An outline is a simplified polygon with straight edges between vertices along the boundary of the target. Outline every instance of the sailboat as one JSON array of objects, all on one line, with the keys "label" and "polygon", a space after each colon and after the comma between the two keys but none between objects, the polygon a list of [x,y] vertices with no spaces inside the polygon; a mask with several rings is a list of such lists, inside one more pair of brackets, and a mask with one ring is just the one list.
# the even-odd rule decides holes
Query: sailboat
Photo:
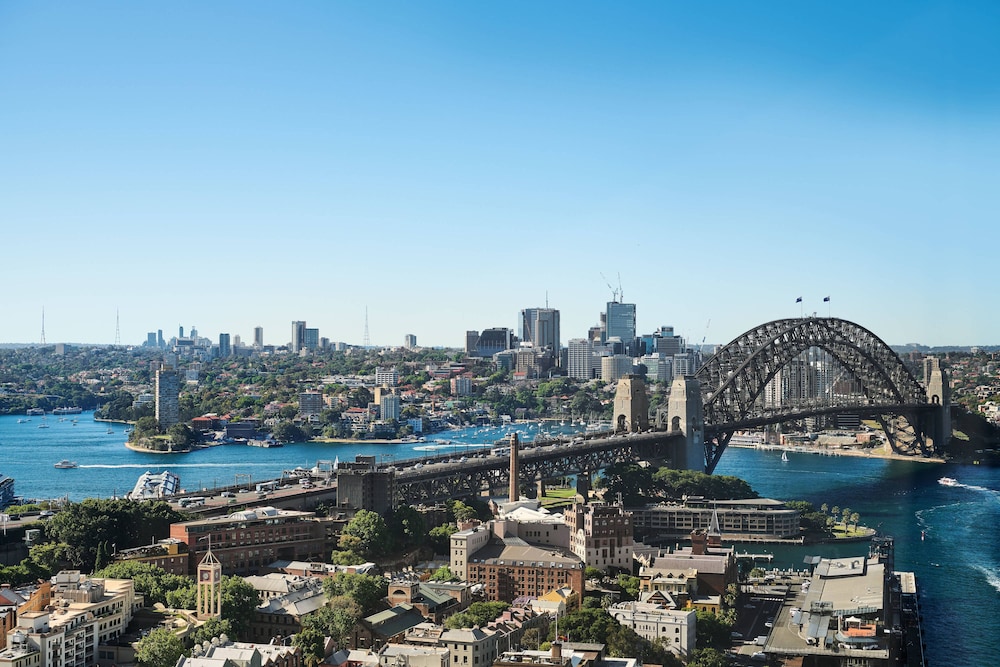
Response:
[{"label": "sailboat", "polygon": [[787,451],[784,451],[783,449],[781,459],[784,462],[788,462]]}]

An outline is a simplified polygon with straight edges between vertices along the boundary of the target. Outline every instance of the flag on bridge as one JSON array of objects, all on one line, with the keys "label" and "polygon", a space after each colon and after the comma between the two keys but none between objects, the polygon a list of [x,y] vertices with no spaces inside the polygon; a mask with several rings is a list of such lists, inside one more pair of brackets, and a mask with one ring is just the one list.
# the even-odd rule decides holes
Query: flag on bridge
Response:
[{"label": "flag on bridge", "polygon": [[798,297],[795,302],[798,303],[802,302],[802,297]]},{"label": "flag on bridge", "polygon": [[823,302],[828,302],[830,301],[830,297],[829,296],[825,296],[827,297],[824,297]]}]

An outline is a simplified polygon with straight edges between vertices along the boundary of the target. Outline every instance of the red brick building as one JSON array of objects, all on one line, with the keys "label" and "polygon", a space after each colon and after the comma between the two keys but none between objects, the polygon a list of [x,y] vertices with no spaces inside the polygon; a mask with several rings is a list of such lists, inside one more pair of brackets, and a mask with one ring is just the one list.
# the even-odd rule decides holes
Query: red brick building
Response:
[{"label": "red brick building", "polygon": [[185,544],[188,553],[187,572],[192,575],[211,544],[213,555],[221,562],[224,574],[258,574],[276,560],[326,559],[335,544],[335,536],[327,530],[329,522],[316,518],[314,513],[263,507],[234,513],[226,516],[172,524],[169,537]]}]

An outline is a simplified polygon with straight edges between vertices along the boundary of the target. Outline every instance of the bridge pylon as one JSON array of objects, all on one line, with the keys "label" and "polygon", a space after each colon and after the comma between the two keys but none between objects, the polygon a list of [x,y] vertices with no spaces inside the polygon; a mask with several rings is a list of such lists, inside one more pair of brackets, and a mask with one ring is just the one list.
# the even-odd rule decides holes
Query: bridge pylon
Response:
[{"label": "bridge pylon", "polygon": [[705,443],[703,403],[700,382],[692,376],[675,378],[671,386],[670,395],[666,409],[660,408],[657,413],[657,427],[675,433],[682,433],[684,437],[684,445],[678,448],[673,460],[675,468],[707,472],[707,467]]}]

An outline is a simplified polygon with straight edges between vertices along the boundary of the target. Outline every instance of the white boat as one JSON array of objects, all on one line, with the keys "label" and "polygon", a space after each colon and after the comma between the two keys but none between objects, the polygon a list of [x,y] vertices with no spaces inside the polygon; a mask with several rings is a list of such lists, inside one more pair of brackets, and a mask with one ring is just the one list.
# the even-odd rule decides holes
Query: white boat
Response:
[{"label": "white boat", "polygon": [[782,451],[781,461],[786,462],[789,460],[787,456],[787,452],[786,451]]},{"label": "white boat", "polygon": [[64,459],[54,464],[54,467],[58,469],[73,469],[78,467],[78,463]]},{"label": "white boat", "polygon": [[956,479],[948,477],[943,477],[938,480],[939,485],[940,484],[945,486],[956,487],[961,485]]},{"label": "white boat", "polygon": [[44,423],[40,424],[39,424],[38,428],[49,428],[48,424]]},{"label": "white boat", "polygon": [[178,475],[165,471],[156,475],[148,471],[140,475],[132,491],[126,494],[126,498],[132,500],[144,500],[157,499],[173,495],[178,492],[180,480]]}]

